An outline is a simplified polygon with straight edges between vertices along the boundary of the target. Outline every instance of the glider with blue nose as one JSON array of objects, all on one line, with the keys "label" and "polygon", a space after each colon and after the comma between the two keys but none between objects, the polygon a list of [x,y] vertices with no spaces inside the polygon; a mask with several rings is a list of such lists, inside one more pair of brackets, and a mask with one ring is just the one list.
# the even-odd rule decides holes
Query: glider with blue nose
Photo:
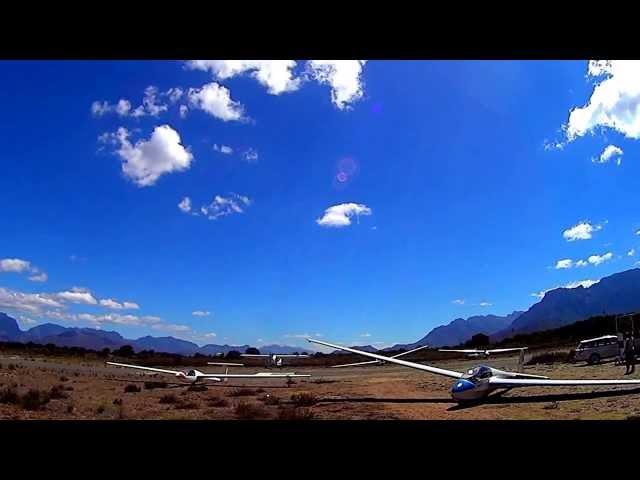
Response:
[{"label": "glider with blue nose", "polygon": [[309,338],[310,342],[372,358],[376,360],[392,363],[411,368],[456,379],[451,389],[451,394],[454,401],[461,402],[477,401],[487,397],[491,392],[501,389],[509,389],[519,387],[536,386],[540,387],[567,386],[635,385],[640,385],[640,380],[555,380],[542,376],[505,371],[484,365],[480,365],[468,370],[464,373],[439,368],[391,357],[387,357],[380,355]]}]

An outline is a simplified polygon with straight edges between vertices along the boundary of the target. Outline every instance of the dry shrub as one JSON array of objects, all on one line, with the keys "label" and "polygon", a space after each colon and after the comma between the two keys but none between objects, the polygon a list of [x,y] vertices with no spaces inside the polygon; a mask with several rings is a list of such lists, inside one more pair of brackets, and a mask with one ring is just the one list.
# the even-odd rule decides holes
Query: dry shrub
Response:
[{"label": "dry shrub", "polygon": [[292,421],[305,420],[309,420],[313,419],[315,415],[310,408],[290,407],[280,407],[278,414],[278,420],[288,420]]},{"label": "dry shrub", "polygon": [[74,405],[70,404],[71,405],[68,405],[66,410],[69,414],[73,413],[74,409]]},{"label": "dry shrub", "polygon": [[277,397],[273,396],[269,394],[267,394],[260,398],[260,399],[265,405],[269,405],[271,406],[280,404],[280,399]]},{"label": "dry shrub", "polygon": [[25,394],[20,397],[19,402],[21,407],[26,410],[39,410],[40,408],[48,403],[50,399],[49,394],[38,389],[32,388]]},{"label": "dry shrub", "polygon": [[113,405],[122,405],[122,399],[118,398],[116,398],[115,400],[114,398]]},{"label": "dry shrub", "polygon": [[125,386],[124,391],[126,393],[137,393],[141,391],[141,388],[138,386],[134,384],[129,384]]},{"label": "dry shrub", "polygon": [[19,396],[16,391],[14,387],[7,387],[0,391],[0,404],[17,404],[19,400]]},{"label": "dry shrub", "polygon": [[312,394],[308,393],[302,393],[300,394],[295,394],[291,396],[291,401],[294,405],[299,407],[302,406],[306,407],[315,405],[318,401],[316,396]]},{"label": "dry shrub", "polygon": [[206,385],[202,385],[192,384],[186,389],[189,391],[193,391],[198,392],[207,391],[207,387]]},{"label": "dry shrub", "polygon": [[189,410],[198,409],[199,405],[195,402],[191,401],[179,401],[179,402],[175,404],[175,409],[184,410]]},{"label": "dry shrub", "polygon": [[237,418],[243,420],[248,420],[263,419],[269,417],[267,410],[263,407],[257,404],[243,401],[236,405],[234,412]]},{"label": "dry shrub", "polygon": [[105,412],[106,408],[104,405],[101,405],[97,407],[96,412],[97,414],[101,414]]},{"label": "dry shrub", "polygon": [[159,401],[160,404],[175,404],[179,403],[179,399],[177,398],[175,394],[166,394],[161,397]]},{"label": "dry shrub", "polygon": [[253,396],[257,394],[257,393],[254,389],[248,388],[237,388],[229,392],[228,396],[234,397],[249,396]]},{"label": "dry shrub", "polygon": [[60,376],[59,381],[63,382],[67,382],[69,380],[68,377],[67,377],[63,375],[64,376]]},{"label": "dry shrub", "polygon": [[56,385],[50,388],[49,395],[50,399],[67,399],[69,394],[65,393],[65,389],[63,385]]},{"label": "dry shrub", "polygon": [[167,387],[167,383],[163,381],[146,381],[144,384],[144,388],[148,390],[150,390],[158,388],[165,388]]},{"label": "dry shrub", "polygon": [[229,406],[229,402],[224,398],[215,397],[208,400],[207,401],[208,406],[212,407],[216,407],[220,408],[221,407],[225,407]]}]

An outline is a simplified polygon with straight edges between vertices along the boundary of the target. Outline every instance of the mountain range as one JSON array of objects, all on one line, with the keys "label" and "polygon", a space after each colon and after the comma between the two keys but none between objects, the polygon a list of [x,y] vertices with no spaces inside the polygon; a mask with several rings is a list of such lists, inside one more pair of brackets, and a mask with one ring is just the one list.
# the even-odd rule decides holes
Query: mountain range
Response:
[{"label": "mountain range", "polygon": [[471,339],[473,335],[480,333],[490,336],[491,341],[499,341],[517,334],[546,330],[563,326],[597,315],[608,314],[619,314],[640,311],[640,269],[636,268],[605,277],[589,287],[580,286],[573,288],[560,287],[546,292],[542,299],[524,312],[517,311],[505,316],[488,315],[470,317],[466,319],[457,318],[448,324],[434,328],[423,338],[413,343],[395,345],[384,350],[409,349],[424,345],[436,347],[459,345]]},{"label": "mountain range", "polygon": [[[521,333],[527,333],[561,327],[596,315],[629,313],[640,310],[640,269],[636,268],[611,275],[588,287],[558,288],[548,291],[541,300],[533,305],[525,312],[516,311],[506,316],[491,315],[473,316],[466,319],[457,318],[446,325],[436,327],[415,343],[397,344],[384,350],[409,349],[424,345],[436,347],[461,345],[477,333],[488,334],[493,342]],[[21,331],[15,319],[0,312],[0,341],[33,342],[43,344],[51,343],[61,346],[73,346],[99,350],[106,348],[114,349],[124,345],[130,345],[136,350],[149,350],[187,355],[198,353],[209,355],[228,352],[232,350],[244,352],[250,345],[235,346],[210,344],[200,347],[195,343],[172,337],[158,337],[146,336],[133,340],[124,338],[118,332],[86,328],[71,328],[49,323],[36,326],[26,331]],[[305,349],[283,345],[264,345],[258,349],[263,353],[312,353]],[[369,351],[378,351],[373,347],[369,345],[359,348]]]},{"label": "mountain range", "polygon": [[[201,347],[192,342],[170,336],[164,337],[145,336],[134,340],[125,338],[117,332],[87,328],[70,328],[51,323],[42,324],[25,331],[21,331],[16,320],[4,313],[0,312],[0,341],[31,342],[42,344],[50,343],[58,346],[79,347],[95,350],[100,350],[107,348],[113,350],[125,345],[131,345],[135,351],[147,350],[184,355],[193,355],[197,353],[208,355],[225,354],[233,350],[243,353],[251,345],[224,345],[208,344]],[[259,347],[260,353],[269,353],[288,354],[296,352],[303,353],[314,353],[308,350],[290,346],[273,344]]]}]

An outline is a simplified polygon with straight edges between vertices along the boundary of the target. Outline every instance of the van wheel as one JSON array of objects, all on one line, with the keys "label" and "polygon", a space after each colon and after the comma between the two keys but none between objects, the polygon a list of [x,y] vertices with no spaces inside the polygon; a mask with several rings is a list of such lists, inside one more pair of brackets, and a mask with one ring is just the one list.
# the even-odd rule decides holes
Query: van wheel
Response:
[{"label": "van wheel", "polygon": [[590,355],[588,361],[589,364],[592,365],[600,363],[600,355],[596,353],[594,353]]}]

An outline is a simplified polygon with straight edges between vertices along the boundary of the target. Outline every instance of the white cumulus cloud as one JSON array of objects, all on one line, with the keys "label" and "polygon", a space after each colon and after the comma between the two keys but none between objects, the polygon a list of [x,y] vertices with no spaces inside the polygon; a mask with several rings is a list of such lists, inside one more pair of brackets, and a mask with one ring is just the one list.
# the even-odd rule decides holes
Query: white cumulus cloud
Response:
[{"label": "white cumulus cloud", "polygon": [[588,257],[587,261],[591,264],[595,266],[599,265],[603,263],[612,259],[613,257],[613,253],[609,252],[602,255],[592,255]]},{"label": "white cumulus cloud", "polygon": [[635,256],[636,252],[634,248],[632,248],[627,252],[627,256],[631,256],[629,257]]},{"label": "white cumulus cloud", "polygon": [[40,293],[26,293],[15,291],[0,287],[0,308],[5,308],[7,309],[36,314],[40,313],[43,309],[52,308],[62,308],[63,304],[60,300],[56,299],[53,295]]},{"label": "white cumulus cloud", "polygon": [[225,145],[222,145],[214,144],[213,149],[218,152],[228,155],[233,154],[233,148],[229,146]]},{"label": "white cumulus cloud", "polygon": [[141,187],[153,186],[160,176],[179,171],[183,171],[189,168],[193,159],[191,152],[181,144],[181,139],[178,133],[168,125],[156,126],[149,140],[140,140],[133,144],[129,141],[129,133],[127,129],[120,127],[113,137],[120,145],[116,152],[122,161],[122,170],[125,176]]},{"label": "white cumulus cloud", "polygon": [[126,301],[122,303],[110,298],[106,298],[108,299],[103,299],[99,300],[99,304],[104,307],[117,310],[128,309],[139,309],[139,304],[132,302],[128,302]]},{"label": "white cumulus cloud", "polygon": [[214,220],[224,216],[243,213],[246,207],[250,205],[251,201],[248,197],[233,193],[226,197],[216,195],[211,203],[200,208],[201,213],[209,219]]},{"label": "white cumulus cloud", "polygon": [[203,317],[211,315],[209,311],[197,310],[195,311],[193,311],[192,314],[194,316]]},{"label": "white cumulus cloud", "polygon": [[607,145],[602,152],[598,158],[591,159],[595,163],[601,163],[599,164],[607,163],[612,159],[616,158],[616,163],[618,166],[622,164],[621,163],[623,153],[622,149],[614,145]]},{"label": "white cumulus cloud", "polygon": [[28,261],[16,258],[6,258],[0,260],[0,271],[5,272],[23,273],[31,270],[31,263]]},{"label": "white cumulus cloud", "polygon": [[556,261],[555,269],[567,269],[572,267],[573,265],[573,260],[571,259],[564,259]]},{"label": "white cumulus cloud", "polygon": [[71,290],[60,292],[55,295],[59,299],[67,302],[79,304],[94,305],[98,304],[98,301],[88,289],[79,287],[73,287]]},{"label": "white cumulus cloud", "polygon": [[484,301],[479,303],[479,306],[483,307],[492,306],[493,304],[489,302]]},{"label": "white cumulus cloud", "polygon": [[200,89],[189,88],[188,95],[190,105],[194,108],[200,109],[213,116],[224,121],[238,121],[247,120],[244,116],[244,107],[238,102],[232,100],[228,89],[214,82],[202,86]]},{"label": "white cumulus cloud", "polygon": [[322,216],[316,220],[317,224],[324,227],[343,227],[351,225],[351,217],[363,215],[372,215],[372,210],[368,207],[366,205],[353,203],[344,203],[328,207]]},{"label": "white cumulus cloud", "polygon": [[182,212],[187,213],[191,212],[192,208],[192,203],[190,198],[189,197],[185,197],[179,202],[178,207]]},{"label": "white cumulus cloud", "polygon": [[349,108],[351,104],[362,98],[364,91],[362,76],[362,71],[366,60],[312,60],[307,63],[308,73],[312,78],[320,83],[329,85],[331,88],[331,95],[332,101],[336,107],[342,110]]},{"label": "white cumulus cloud", "polygon": [[587,221],[582,221],[572,227],[567,229],[563,231],[563,236],[568,242],[579,240],[584,240],[591,239],[593,233],[602,229],[602,225],[593,225]]},{"label": "white cumulus cloud", "polygon": [[451,302],[454,304],[459,305],[463,305],[465,304],[465,300],[463,299],[456,299]]},{"label": "white cumulus cloud", "polygon": [[5,258],[0,260],[0,272],[19,273],[30,273],[29,280],[35,282],[45,282],[49,279],[47,273],[32,265],[30,261],[17,258]]},{"label": "white cumulus cloud", "polygon": [[569,141],[582,136],[598,127],[610,128],[619,132],[629,138],[636,139],[640,138],[640,61],[618,60],[590,60],[588,66],[588,77],[596,81],[594,88],[586,105],[571,110],[566,128],[567,137]]},{"label": "white cumulus cloud", "polygon": [[296,91],[299,87],[302,80],[294,77],[293,70],[296,66],[296,61],[290,60],[194,60],[187,62],[187,66],[192,69],[210,71],[213,75],[215,79],[224,80],[243,74],[248,74],[266,88],[269,93],[273,95],[279,95],[285,92]]}]

